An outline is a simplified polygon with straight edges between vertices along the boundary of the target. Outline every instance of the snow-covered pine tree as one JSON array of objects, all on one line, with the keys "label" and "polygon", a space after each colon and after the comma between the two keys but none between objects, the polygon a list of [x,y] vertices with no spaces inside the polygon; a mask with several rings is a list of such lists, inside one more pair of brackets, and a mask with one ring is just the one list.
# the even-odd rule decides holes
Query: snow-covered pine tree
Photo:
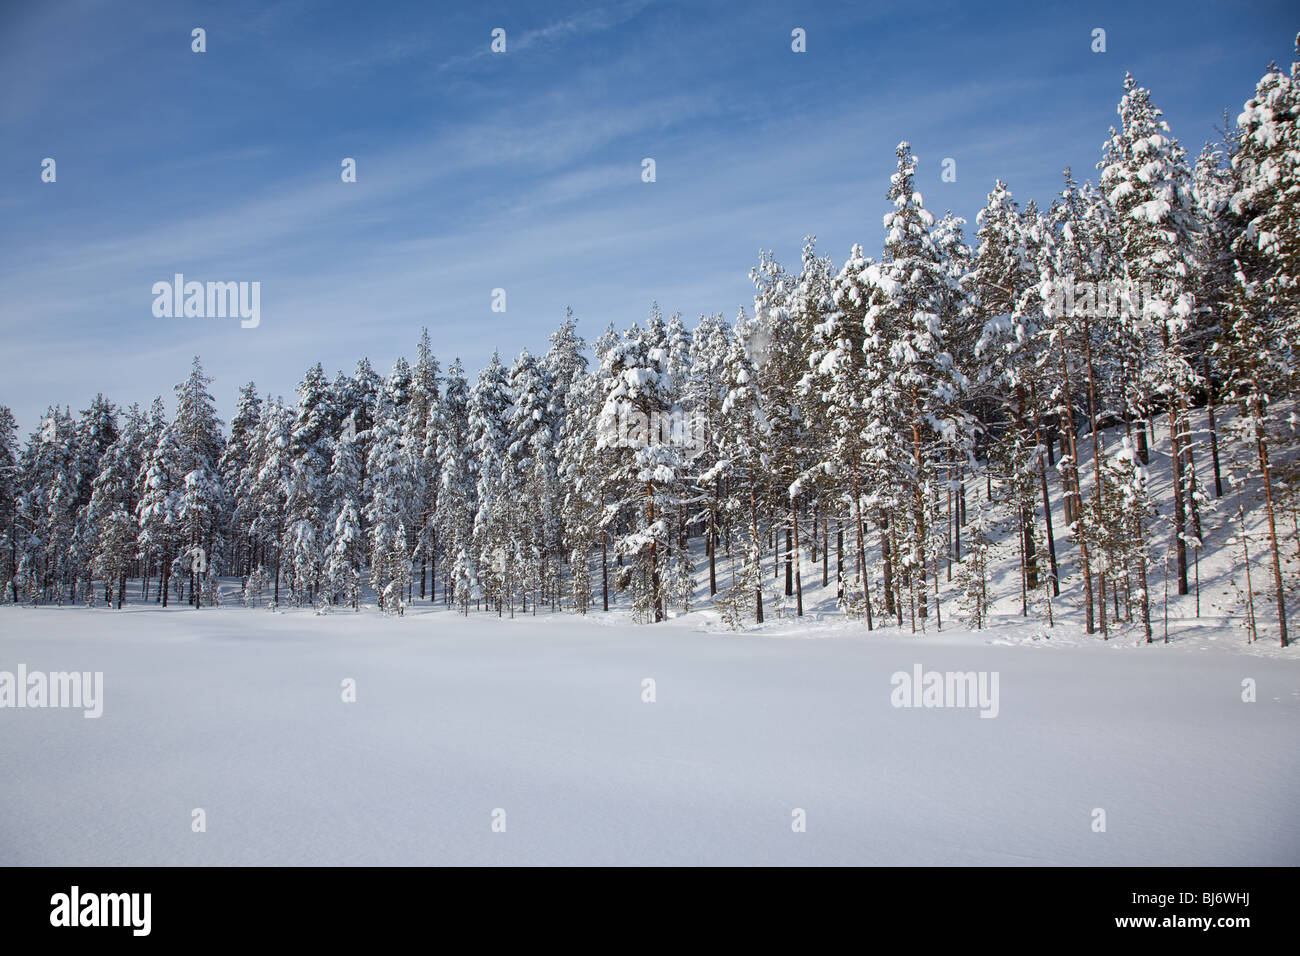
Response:
[{"label": "snow-covered pine tree", "polygon": [[233,507],[230,517],[230,546],[231,572],[246,576],[251,570],[254,554],[251,526],[254,515],[250,509],[246,487],[242,484],[249,466],[261,414],[262,402],[252,381],[240,389],[228,439],[218,469],[223,485],[233,497]]},{"label": "snow-covered pine tree", "polygon": [[[722,377],[727,389],[720,409],[718,439],[720,458],[715,471],[732,491],[726,504],[731,519],[746,528],[744,562],[738,581],[751,598],[755,623],[763,623],[765,614],[761,578],[761,542],[759,520],[761,497],[766,486],[770,460],[768,449],[772,430],[765,411],[758,366],[751,351],[756,339],[761,342],[761,333],[753,320],[741,311],[734,325]],[[735,606],[742,600],[734,583],[723,603]]]},{"label": "snow-covered pine tree", "polygon": [[1184,474],[1185,418],[1189,395],[1199,378],[1187,359],[1184,337],[1194,310],[1193,288],[1195,219],[1191,177],[1184,150],[1172,136],[1160,110],[1151,103],[1149,92],[1127,74],[1118,110],[1122,128],[1113,131],[1100,164],[1100,186],[1115,214],[1119,260],[1127,293],[1140,290],[1141,303],[1137,334],[1152,336],[1144,368],[1152,394],[1168,411],[1173,479],[1173,538],[1177,567],[1179,594],[1188,594],[1187,536],[1190,530],[1186,520],[1188,490]]},{"label": "snow-covered pine tree", "polygon": [[331,601],[359,609],[361,589],[361,567],[365,548],[361,530],[359,513],[351,496],[343,499],[333,526],[324,571],[325,589]]},{"label": "snow-covered pine tree", "polygon": [[126,411],[119,436],[101,458],[100,470],[94,481],[87,513],[88,523],[95,531],[94,571],[104,583],[106,602],[121,607],[125,598],[127,576],[137,557],[139,529],[135,517],[137,503],[136,479],[143,465],[147,422],[138,405],[132,405]]},{"label": "snow-covered pine tree", "polygon": [[288,503],[292,471],[291,447],[293,415],[278,398],[264,402],[257,435],[245,477],[241,479],[241,486],[251,503],[253,517],[250,530],[257,543],[257,566],[265,568],[271,580],[273,606],[279,607],[280,589],[284,569],[285,537],[288,525]]},{"label": "snow-covered pine tree", "polygon": [[[550,535],[556,563],[568,566],[568,598],[580,613],[585,613],[590,603],[590,564],[599,516],[599,499],[589,481],[595,477],[590,467],[595,453],[594,425],[596,416],[594,380],[587,372],[588,363],[584,353],[586,344],[576,331],[576,322],[570,308],[563,323],[550,337],[550,347],[543,362],[550,385],[548,416],[552,431],[552,459],[550,463],[554,499]],[[563,592],[563,581],[556,579],[557,595]]]},{"label": "snow-covered pine tree", "polygon": [[190,604],[201,607],[204,586],[209,576],[218,577],[221,569],[209,559],[216,554],[226,512],[226,496],[217,467],[224,450],[224,442],[212,395],[207,390],[212,380],[203,373],[200,361],[196,355],[187,381],[176,385],[177,410],[172,429],[179,449],[180,493],[177,513],[189,575]]},{"label": "snow-covered pine tree", "polygon": [[[906,141],[897,147],[898,166],[888,196],[895,208],[884,217],[886,239],[882,263],[864,274],[871,287],[864,320],[869,349],[876,342],[888,369],[886,389],[899,399],[907,422],[904,440],[911,466],[899,474],[911,502],[910,512],[897,514],[896,524],[906,527],[909,548],[902,564],[917,614],[924,620],[928,614],[927,578],[937,566],[939,540],[934,533],[937,485],[953,447],[966,447],[973,426],[961,405],[968,383],[947,350],[941,316],[950,297],[960,288],[947,272],[931,233],[934,222],[913,182],[917,163]],[[937,588],[934,593],[936,618],[939,611]]]},{"label": "snow-covered pine tree", "polygon": [[511,519],[510,543],[514,550],[512,561],[517,571],[517,583],[522,609],[527,610],[531,593],[534,613],[540,601],[547,600],[553,582],[559,579],[554,427],[551,421],[551,385],[544,367],[525,349],[518,356],[509,374],[509,389],[513,399],[506,424],[506,454],[503,477]]},{"label": "snow-covered pine tree", "polygon": [[403,413],[409,393],[410,374],[405,362],[400,357],[380,396],[373,426],[367,469],[367,488],[369,501],[365,509],[369,527],[371,585],[384,612],[401,614],[404,610],[411,576],[411,565],[406,523],[415,505],[416,497],[414,452],[407,444],[403,426]]},{"label": "snow-covered pine tree", "polygon": [[[439,382],[441,367],[432,351],[428,331],[425,327],[417,347],[417,359],[412,371],[411,397],[405,413],[403,425],[415,463],[414,490],[418,501],[417,512],[410,523],[413,534],[411,553],[419,565],[419,597],[424,599],[431,580],[436,584],[438,553],[436,522],[437,498],[440,486],[438,479],[438,443],[441,394]],[[433,588],[429,588],[428,597],[433,600]]]},{"label": "snow-covered pine tree", "polygon": [[864,319],[871,288],[867,272],[876,266],[857,244],[831,285],[832,308],[822,322],[813,326],[808,372],[800,385],[824,411],[823,439],[808,475],[820,474],[831,487],[837,486],[845,501],[853,530],[855,573],[852,581],[840,581],[841,596],[864,615],[869,631],[874,624],[869,594],[871,574],[866,555],[866,513],[878,513],[884,575],[884,609],[889,616],[896,612],[891,561],[889,513],[894,510],[895,478],[888,473],[905,457],[899,441],[901,397],[886,394],[889,380],[881,346],[886,340],[873,332],[872,353],[868,355]]},{"label": "snow-covered pine tree", "polygon": [[0,406],[0,603],[10,598],[17,604],[19,600],[17,575],[19,538],[18,521],[18,506],[20,483],[19,453],[17,438],[17,423],[11,410],[6,406]]},{"label": "snow-covered pine tree", "polygon": [[732,328],[721,313],[702,316],[693,334],[690,372],[687,377],[682,396],[683,410],[698,442],[690,459],[688,469],[697,505],[692,520],[701,524],[709,563],[710,595],[717,595],[717,551],[725,535],[727,517],[723,508],[727,493],[724,474],[719,470],[720,448],[717,438],[720,432],[722,405],[727,393],[726,364]]},{"label": "snow-covered pine tree", "polygon": [[[1035,533],[1036,499],[1046,486],[1044,454],[1037,397],[1047,390],[1040,381],[1042,340],[1036,270],[1026,243],[1019,211],[1005,184],[998,181],[979,217],[979,248],[974,262],[971,281],[978,315],[984,320],[983,332],[975,348],[975,359],[980,363],[977,378],[996,402],[993,418],[984,422],[991,441],[988,464],[1000,480],[999,487],[1014,518],[1021,560],[1022,614],[1028,616],[1030,595],[1038,589],[1040,573],[1037,541]],[[1054,582],[1057,576],[1054,546],[1049,553],[1049,573]],[[1050,504],[1044,492],[1042,499],[1050,536]]]},{"label": "snow-covered pine tree", "polygon": [[472,525],[472,557],[476,565],[474,575],[484,590],[484,599],[502,616],[508,604],[512,613],[517,571],[512,535],[516,527],[516,503],[511,499],[508,478],[509,437],[508,422],[512,401],[507,373],[496,351],[482,370],[470,394],[467,409],[467,437],[474,478],[476,507]]},{"label": "snow-covered pine tree", "polygon": [[1273,65],[1260,81],[1237,120],[1239,147],[1231,160],[1235,187],[1230,209],[1245,225],[1233,244],[1237,273],[1228,310],[1229,394],[1240,410],[1234,426],[1239,442],[1254,451],[1256,467],[1263,486],[1280,642],[1284,648],[1290,644],[1275,513],[1274,462],[1287,431],[1278,428],[1270,404],[1280,398],[1296,396],[1298,383],[1292,346],[1300,332],[1300,173],[1300,40],[1297,36],[1297,58],[1288,75]]},{"label": "snow-covered pine tree", "polygon": [[442,550],[449,558],[444,563],[445,577],[444,600],[448,605],[459,603],[466,614],[473,587],[469,581],[477,575],[471,557],[473,518],[476,508],[476,495],[469,442],[468,420],[469,386],[458,357],[449,368],[445,383],[438,421],[439,434],[437,443],[439,492],[436,522]]},{"label": "snow-covered pine tree", "polygon": [[160,572],[159,598],[163,607],[168,605],[173,564],[179,549],[186,547],[188,543],[181,525],[180,512],[184,475],[183,454],[172,424],[164,427],[155,447],[150,450],[145,466],[145,481],[136,514],[139,529],[138,540],[141,549],[155,556]]},{"label": "snow-covered pine tree", "polygon": [[[1104,495],[1100,472],[1104,449],[1099,423],[1102,381],[1095,356],[1098,344],[1118,353],[1108,316],[1097,313],[1094,296],[1085,291],[1107,277],[1102,270],[1109,259],[1090,226],[1089,213],[1101,213],[1104,208],[1076,184],[1067,167],[1063,191],[1054,201],[1049,218],[1029,224],[1037,251],[1042,334],[1046,340],[1044,355],[1044,375],[1049,364],[1054,372],[1049,413],[1062,426],[1063,452],[1057,468],[1063,485],[1065,516],[1071,534],[1077,543],[1084,595],[1086,633],[1107,632],[1106,569],[1100,555],[1093,555],[1093,532],[1084,513],[1077,420],[1079,403],[1084,406],[1093,453],[1093,498]],[[1128,390],[1125,405],[1137,415],[1141,397],[1128,385],[1138,376],[1135,368],[1120,387]],[[1139,429],[1138,453],[1142,455],[1145,425]],[[1100,512],[1101,504],[1095,501],[1093,511]]]},{"label": "snow-covered pine tree", "polygon": [[634,612],[639,620],[657,622],[665,620],[667,600],[662,559],[668,549],[669,522],[680,503],[681,463],[680,446],[672,440],[672,427],[682,419],[669,370],[669,351],[666,345],[666,327],[656,305],[645,330],[635,324],[604,354],[601,370],[603,398],[597,425],[597,450],[608,452],[607,488],[611,496],[605,503],[625,524],[625,531],[615,544],[615,551],[628,563],[625,569]]}]

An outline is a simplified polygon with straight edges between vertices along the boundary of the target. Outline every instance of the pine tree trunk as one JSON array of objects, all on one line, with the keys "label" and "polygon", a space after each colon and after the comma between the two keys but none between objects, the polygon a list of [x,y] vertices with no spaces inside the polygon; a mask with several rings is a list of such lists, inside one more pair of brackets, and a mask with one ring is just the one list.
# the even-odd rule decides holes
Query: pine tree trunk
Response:
[{"label": "pine tree trunk", "polygon": [[1175,545],[1175,561],[1178,580],[1177,594],[1185,596],[1189,592],[1187,554],[1185,537],[1186,525],[1185,490],[1183,476],[1183,459],[1181,441],[1181,426],[1178,416],[1178,405],[1176,395],[1171,391],[1169,398],[1169,421],[1168,426],[1171,449]]},{"label": "pine tree trunk", "polygon": [[1070,458],[1070,468],[1062,470],[1062,481],[1067,524],[1073,525],[1077,530],[1080,553],[1080,567],[1084,587],[1085,625],[1086,633],[1091,634],[1095,632],[1093,584],[1087,542],[1087,531],[1082,513],[1082,494],[1079,479],[1079,464],[1077,434],[1075,427],[1073,405],[1066,344],[1063,335],[1060,339],[1060,356],[1062,369],[1064,405],[1061,420],[1066,451]]},{"label": "pine tree trunk", "polygon": [[882,511],[879,524],[882,556],[883,583],[886,615],[897,616],[900,627],[902,623],[901,606],[898,597],[893,565],[893,524]]},{"label": "pine tree trunk", "polygon": [[1204,375],[1206,383],[1207,412],[1216,498],[1221,498],[1223,494],[1215,410],[1215,400],[1214,387],[1210,377],[1208,354],[1203,361]]},{"label": "pine tree trunk", "polygon": [[710,595],[714,597],[717,593],[716,558],[718,540],[714,508],[711,505],[708,516],[707,547],[709,566]]},{"label": "pine tree trunk", "polygon": [[[607,537],[604,527],[601,528],[602,581],[603,610],[608,613],[609,607],[608,569],[607,558]],[[603,497],[602,499],[602,512],[603,510]]]},{"label": "pine tree trunk", "polygon": [[791,515],[791,523],[793,530],[793,546],[795,587],[797,616],[803,617],[803,602],[801,578],[800,557],[799,550],[800,546],[798,528],[798,509],[797,500],[792,500]]},{"label": "pine tree trunk", "polygon": [[750,569],[750,573],[754,574],[757,585],[755,589],[756,611],[756,623],[764,623],[764,615],[761,582],[762,578],[759,545],[760,540],[758,534],[757,507],[754,484],[751,476],[749,493],[751,508],[751,535],[753,543],[751,551],[754,560],[758,561],[759,566]]},{"label": "pine tree trunk", "polygon": [[[1095,482],[1094,495],[1098,516],[1103,510],[1101,463],[1103,444],[1098,427],[1096,378],[1091,352],[1090,327],[1085,314],[1084,325],[1084,349],[1088,383],[1090,424],[1094,459],[1094,478]],[[1097,571],[1097,592],[1100,629],[1104,640],[1108,638],[1108,631],[1106,599],[1106,572],[1105,563],[1099,558],[1099,565]],[[1088,631],[1093,632],[1090,625]]]},{"label": "pine tree trunk", "polygon": [[[829,582],[828,571],[829,534],[828,527],[829,522],[828,515],[823,512],[822,517],[822,566],[823,588],[827,587]],[[814,535],[817,529],[814,526]],[[1300,533],[1296,536],[1300,539]]]},{"label": "pine tree trunk", "polygon": [[865,557],[864,526],[861,510],[861,493],[860,480],[855,461],[851,476],[854,495],[854,510],[857,556],[860,578],[863,588],[867,628],[869,632],[873,629],[873,623],[867,569]]},{"label": "pine tree trunk", "polygon": [[843,556],[844,533],[841,520],[837,519],[837,598],[843,598],[844,569]]},{"label": "pine tree trunk", "polygon": [[[1039,459],[1040,490],[1043,501],[1047,544],[1048,548],[1051,579],[1052,596],[1060,596],[1059,580],[1059,572],[1056,553],[1049,487],[1047,476],[1047,463],[1041,453]],[[1031,399],[1036,442],[1040,448],[1050,448],[1050,443],[1045,445],[1035,385],[1031,387]]]},{"label": "pine tree trunk", "polygon": [[921,484],[923,469],[920,428],[919,400],[917,391],[914,387],[911,394],[912,400],[912,419],[911,423],[914,463],[916,470],[914,493],[914,507],[916,516],[915,541],[914,555],[919,588],[923,599],[918,609],[920,616],[924,621],[928,613],[928,605],[924,598],[926,587],[925,541],[926,523],[924,500]]},{"label": "pine tree trunk", "polygon": [[793,564],[792,541],[792,530],[790,526],[785,529],[786,541],[785,566],[785,596],[793,596]]},{"label": "pine tree trunk", "polygon": [[1257,394],[1252,400],[1259,461],[1265,491],[1266,513],[1268,524],[1277,612],[1279,625],[1280,645],[1284,648],[1289,645],[1285,604],[1285,596],[1280,567],[1280,555],[1276,530],[1274,502],[1271,471],[1264,428],[1263,410]]}]

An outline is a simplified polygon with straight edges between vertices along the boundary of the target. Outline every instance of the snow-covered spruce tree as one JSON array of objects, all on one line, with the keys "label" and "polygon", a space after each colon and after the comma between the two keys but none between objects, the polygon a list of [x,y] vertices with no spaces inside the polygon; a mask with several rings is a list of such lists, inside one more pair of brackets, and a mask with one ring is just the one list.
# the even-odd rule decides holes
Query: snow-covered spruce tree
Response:
[{"label": "snow-covered spruce tree", "polygon": [[605,504],[625,523],[626,531],[616,542],[615,549],[626,563],[625,575],[637,620],[659,622],[666,618],[667,598],[661,559],[667,549],[668,519],[679,501],[682,466],[679,447],[670,439],[673,422],[680,420],[680,410],[674,394],[663,320],[655,306],[646,330],[635,324],[604,354],[601,370],[603,400],[597,423],[597,451],[608,451],[608,482],[611,497]]},{"label": "snow-covered spruce tree", "polygon": [[1231,162],[1236,187],[1230,205],[1245,227],[1233,244],[1237,273],[1228,309],[1229,396],[1240,408],[1234,429],[1241,444],[1252,449],[1263,488],[1280,643],[1284,647],[1290,644],[1276,523],[1273,461],[1284,432],[1276,427],[1270,404],[1278,399],[1296,396],[1298,383],[1292,344],[1300,333],[1300,162],[1300,62],[1296,62],[1288,74],[1271,66],[1238,118],[1239,146]]}]

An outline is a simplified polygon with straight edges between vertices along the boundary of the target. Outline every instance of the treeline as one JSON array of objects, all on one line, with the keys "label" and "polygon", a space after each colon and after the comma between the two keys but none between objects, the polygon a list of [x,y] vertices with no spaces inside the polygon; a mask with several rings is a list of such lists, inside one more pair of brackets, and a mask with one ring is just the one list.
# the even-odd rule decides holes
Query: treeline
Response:
[{"label": "treeline", "polygon": [[[495,354],[471,384],[458,360],[443,369],[424,332],[413,363],[401,358],[383,379],[366,359],[329,381],[319,363],[304,374],[293,405],[244,387],[226,435],[197,358],[169,421],[162,401],[119,411],[101,397],[78,416],[53,407],[20,451],[12,414],[0,412],[0,576],[8,601],[122,603],[133,578],[147,601],[216,604],[218,575],[241,577],[246,602],[358,608],[366,580],[387,612],[420,600],[503,613],[608,607],[620,596],[646,622],[690,606],[699,559],[707,560],[710,595],[730,623],[764,620],[766,577],[773,574],[800,615],[806,575],[837,582],[841,608],[870,627],[940,625],[951,601],[966,624],[984,626],[998,569],[1014,570],[1024,615],[1080,609],[1090,634],[1132,622],[1152,638],[1150,583],[1154,540],[1171,542],[1179,594],[1196,578],[1205,508],[1248,479],[1261,487],[1271,611],[1283,646],[1289,640],[1277,523],[1292,484],[1282,472],[1295,436],[1276,410],[1296,397],[1297,255],[1300,250],[1300,65],[1267,71],[1233,126],[1191,161],[1143,89],[1128,77],[1095,184],[1078,185],[1067,168],[1061,193],[1045,208],[1018,205],[998,181],[968,243],[962,218],[931,215],[915,187],[916,158],[900,143],[878,259],[856,246],[839,270],[808,239],[797,270],[760,256],[752,314],[703,316],[694,329],[653,309],[647,322],[584,343],[570,314],[541,358],[524,351],[507,367]],[[1172,506],[1155,513],[1148,470],[1156,427],[1168,434]],[[1255,637],[1254,591],[1246,587],[1250,628]],[[1191,429],[1193,409],[1209,424]]]}]

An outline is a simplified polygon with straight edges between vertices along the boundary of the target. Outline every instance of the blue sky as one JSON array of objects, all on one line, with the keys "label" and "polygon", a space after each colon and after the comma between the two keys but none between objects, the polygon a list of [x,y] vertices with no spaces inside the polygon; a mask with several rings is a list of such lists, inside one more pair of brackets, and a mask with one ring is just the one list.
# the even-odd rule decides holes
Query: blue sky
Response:
[{"label": "blue sky", "polygon": [[[616,0],[600,3],[44,3],[4,0],[0,7],[0,322],[5,343],[0,402],[13,408],[25,435],[52,402],[84,408],[97,391],[122,404],[166,395],[199,353],[227,421],[239,384],[290,397],[306,366],[321,360],[329,376],[367,354],[382,375],[427,326],[444,367],[457,354],[474,371],[499,347],[507,362],[524,346],[538,353],[570,305],[586,337],[645,318],[653,299],[693,324],[700,314],[753,306],[748,272],[763,247],[793,266],[806,233],[840,264],[855,241],[877,252],[895,143],[907,138],[921,161],[917,184],[936,216],[949,208],[972,223],[996,177],[1008,181],[1018,200],[1049,201],[1065,165],[1091,178],[1128,69],[1147,87],[1192,155],[1231,111],[1234,118],[1270,60],[1289,64],[1298,21],[1288,3],[717,3]],[[189,279],[262,282],[261,326],[248,330],[232,319],[154,318],[150,286],[179,272]],[[342,157],[356,158],[358,182],[340,182]],[[488,51],[494,27],[507,30],[507,53]],[[207,30],[207,53],[190,52],[192,28]],[[807,53],[790,51],[792,28],[807,30]],[[1107,30],[1107,52],[1090,52],[1092,28]],[[57,183],[41,183],[40,162],[56,159]],[[507,312],[490,311],[492,289],[507,290]],[[656,159],[657,182],[641,182],[642,158]],[[957,182],[940,182],[943,158],[956,160]]]}]

